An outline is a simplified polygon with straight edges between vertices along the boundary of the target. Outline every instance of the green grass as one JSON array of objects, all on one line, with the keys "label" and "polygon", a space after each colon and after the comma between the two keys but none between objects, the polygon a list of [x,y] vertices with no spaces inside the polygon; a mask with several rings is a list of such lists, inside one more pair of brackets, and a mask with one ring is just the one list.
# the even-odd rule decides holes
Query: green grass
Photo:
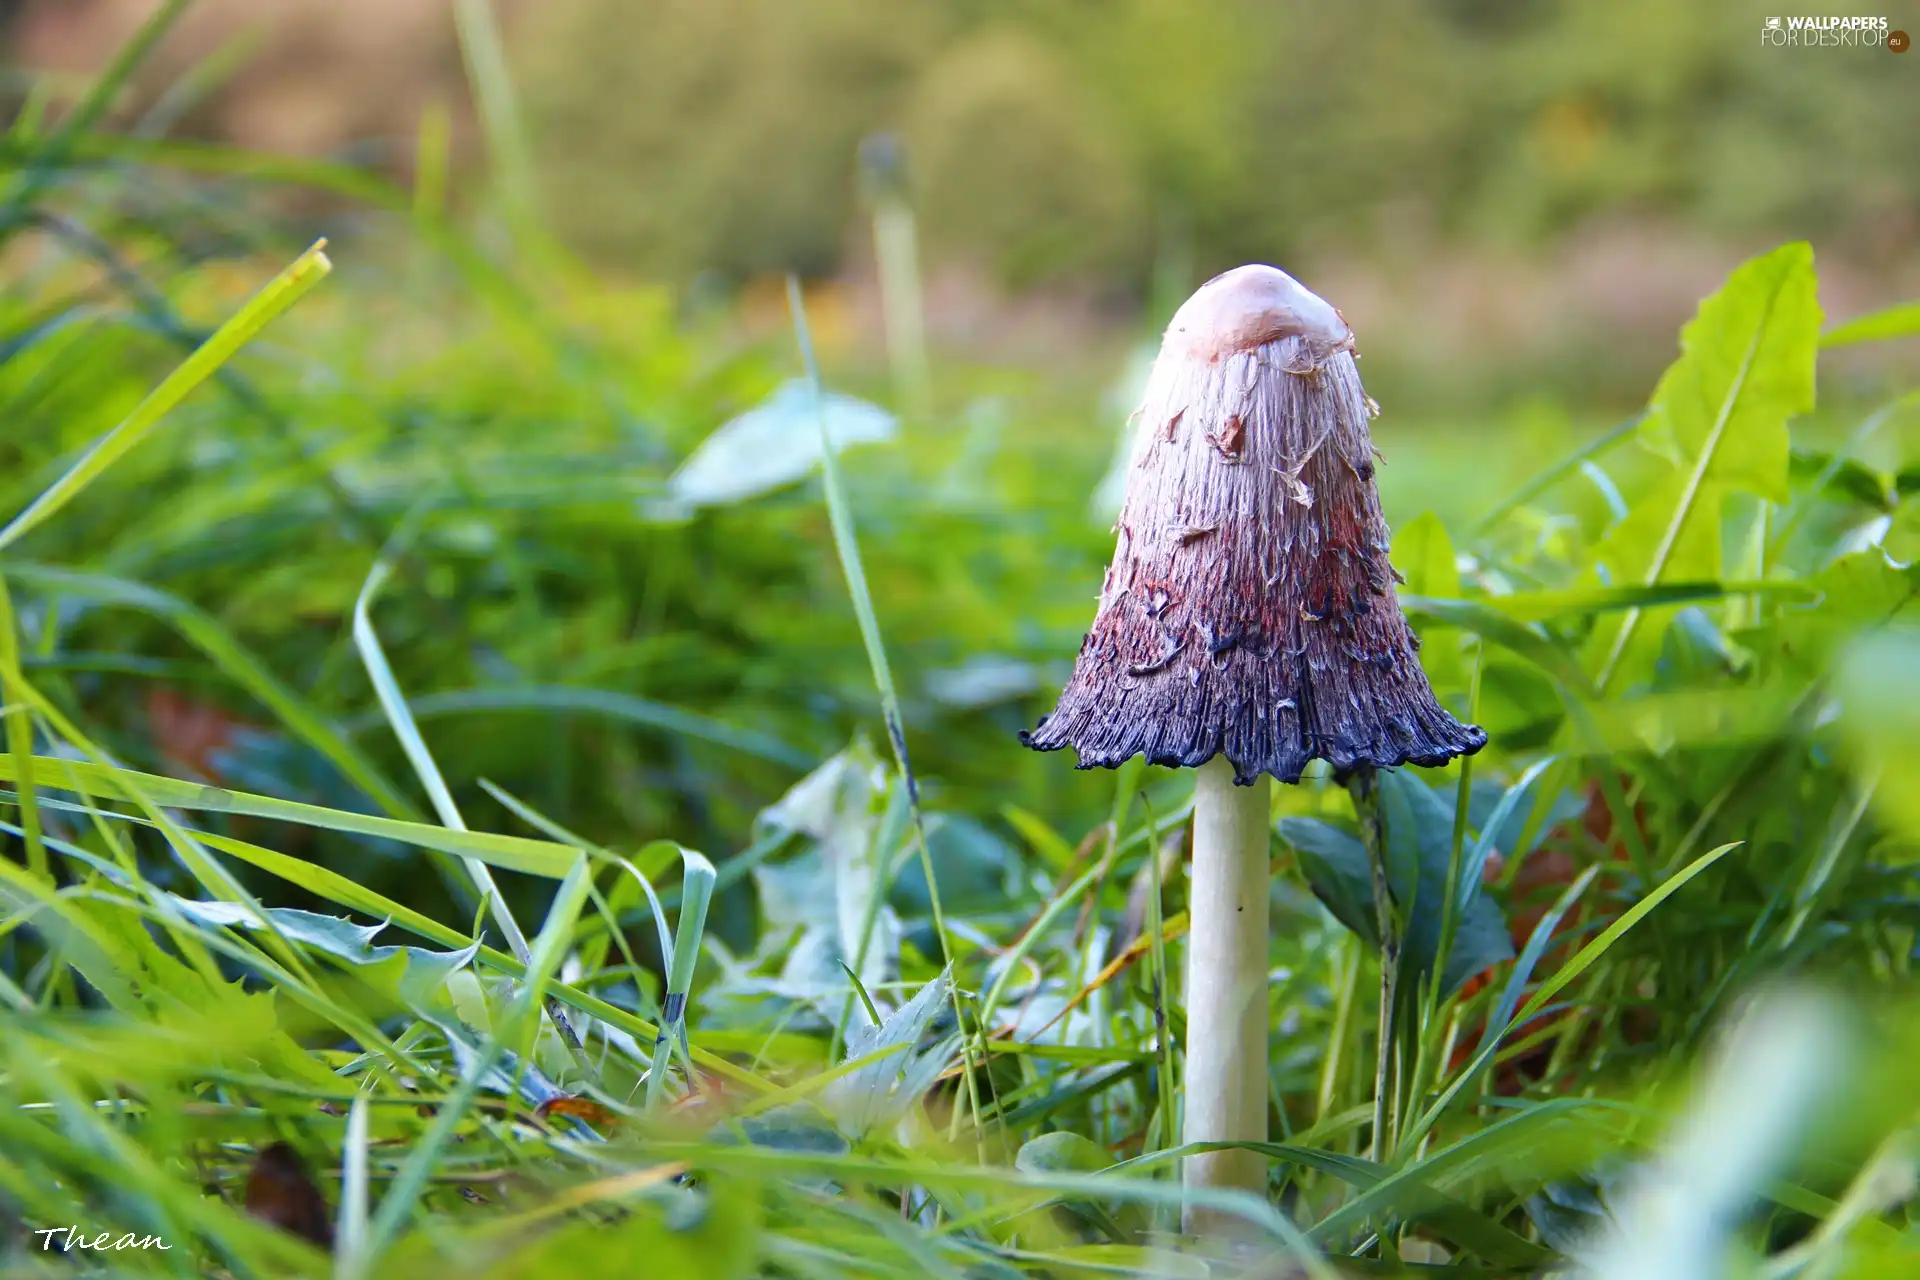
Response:
[{"label": "green grass", "polygon": [[[646,292],[605,287],[540,236],[530,191],[515,187],[510,251],[366,173],[117,138],[82,114],[9,140],[8,282],[0,293],[1,575],[0,1262],[8,1274],[473,1275],[1193,1275],[1211,1252],[1220,1273],[1532,1275],[1576,1257],[1604,1276],[1883,1276],[1916,1273],[1913,948],[1920,841],[1920,656],[1909,555],[1919,463],[1883,464],[1914,399],[1818,406],[1830,450],[1805,442],[1823,342],[1911,340],[1912,308],[1833,328],[1805,245],[1754,258],[1703,304],[1639,423],[1591,438],[1526,417],[1484,436],[1415,423],[1383,436],[1405,595],[1436,690],[1493,736],[1468,770],[1383,776],[1387,855],[1402,902],[1397,1007],[1373,1016],[1382,980],[1370,876],[1345,790],[1318,774],[1276,795],[1269,1194],[1215,1194],[1253,1244],[1178,1238],[1186,778],[1155,768],[1086,775],[1017,747],[1074,653],[1111,541],[1086,504],[1114,442],[1089,388],[1012,371],[941,371],[936,419],[826,460],[822,475],[690,512],[673,503],[673,471],[718,424],[806,377],[795,441],[833,436],[835,376],[783,342],[745,343]],[[328,192],[373,228],[336,239],[337,273],[271,207],[289,186]],[[34,1232],[70,1227],[169,1246],[60,1253]],[[474,5],[468,55],[505,91]]]}]

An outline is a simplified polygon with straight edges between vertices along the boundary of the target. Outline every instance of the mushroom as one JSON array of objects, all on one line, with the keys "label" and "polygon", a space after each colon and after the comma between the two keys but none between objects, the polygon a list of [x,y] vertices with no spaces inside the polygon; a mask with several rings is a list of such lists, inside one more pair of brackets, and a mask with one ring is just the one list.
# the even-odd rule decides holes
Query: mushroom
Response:
[{"label": "mushroom", "polygon": [[[1092,625],[1056,709],[1021,740],[1040,751],[1074,747],[1080,768],[1114,767],[1139,754],[1155,765],[1196,768],[1186,997],[1187,1033],[1183,1143],[1267,1140],[1269,777],[1296,784],[1308,760],[1324,759],[1351,787],[1377,861],[1378,823],[1372,770],[1406,764],[1437,766],[1483,747],[1486,735],[1441,708],[1416,657],[1417,642],[1398,607],[1367,422],[1379,410],[1361,388],[1350,328],[1336,309],[1275,267],[1248,264],[1207,281],[1173,316],[1145,391],[1113,559]],[[1229,1149],[1190,1157],[1182,1170],[1187,1187],[1265,1190],[1265,1157]],[[1221,1222],[1190,1202],[1187,1229],[1211,1229]]]}]

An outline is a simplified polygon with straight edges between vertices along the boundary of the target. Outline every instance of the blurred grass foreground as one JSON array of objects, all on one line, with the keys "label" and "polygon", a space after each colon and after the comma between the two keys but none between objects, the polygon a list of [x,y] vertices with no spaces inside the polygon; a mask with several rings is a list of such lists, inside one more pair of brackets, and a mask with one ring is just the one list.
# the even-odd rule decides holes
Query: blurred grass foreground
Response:
[{"label": "blurred grass foreground", "polygon": [[[1373,17],[1309,6],[992,4],[289,4],[281,25],[249,28],[241,5],[18,4],[0,189],[0,1268],[10,1275],[837,1277],[1583,1275],[1613,1280],[1920,1276],[1920,1011],[1910,974],[1920,926],[1920,452],[1914,446],[1916,168],[1883,138],[1912,136],[1916,79],[1883,48],[1764,65],[1744,10],[1449,3]],[[1188,775],[1133,764],[1096,775],[1018,747],[1070,667],[1105,563],[1142,334],[1216,265],[1276,258],[1349,310],[1377,396],[1394,559],[1435,692],[1492,739],[1471,761],[1384,773],[1378,876],[1343,787],[1315,771],[1273,799],[1266,1189],[1209,1194],[1234,1233],[1181,1234]],[[1614,263],[1686,300],[1598,301]]]}]

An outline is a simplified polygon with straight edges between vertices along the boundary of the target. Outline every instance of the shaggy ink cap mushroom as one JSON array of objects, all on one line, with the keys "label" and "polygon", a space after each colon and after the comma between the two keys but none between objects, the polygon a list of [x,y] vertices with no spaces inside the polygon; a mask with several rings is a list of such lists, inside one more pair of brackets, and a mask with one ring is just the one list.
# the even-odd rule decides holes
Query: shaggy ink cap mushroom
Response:
[{"label": "shaggy ink cap mushroom", "polygon": [[1367,422],[1378,410],[1361,387],[1350,329],[1336,309],[1275,267],[1248,264],[1207,281],[1176,313],[1166,332],[1143,399],[1114,555],[1092,624],[1055,711],[1021,740],[1039,750],[1075,747],[1081,768],[1118,766],[1136,754],[1165,766],[1195,766],[1223,754],[1243,785],[1263,774],[1294,784],[1310,759],[1326,759],[1339,774],[1360,766],[1439,765],[1484,746],[1485,731],[1454,719],[1435,699],[1398,603]]}]

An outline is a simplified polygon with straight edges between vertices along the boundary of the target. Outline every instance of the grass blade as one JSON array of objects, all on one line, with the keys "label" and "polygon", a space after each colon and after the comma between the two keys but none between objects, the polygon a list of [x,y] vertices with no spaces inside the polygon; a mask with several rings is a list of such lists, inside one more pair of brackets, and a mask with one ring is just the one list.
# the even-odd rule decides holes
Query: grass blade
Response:
[{"label": "grass blade", "polygon": [[[846,580],[879,697],[891,748],[908,795],[911,820],[943,966],[954,965],[954,950],[928,845],[919,800],[918,785],[909,760],[900,706],[869,590],[852,517],[824,408],[824,389],[812,343],[798,277],[787,276],[788,299],[813,399],[822,443],[821,472],[835,546]],[[956,982],[950,988],[957,1027],[960,1031],[969,1105],[978,1125],[980,1110],[971,1044]],[[877,893],[885,893],[885,885],[876,887]]]},{"label": "grass blade", "polygon": [[[0,684],[0,701],[5,703],[6,749],[13,763],[28,866],[37,877],[49,878],[50,870],[41,824],[33,767],[33,723],[29,709],[18,704],[10,673]],[[0,671],[11,673],[19,670],[19,651],[17,623],[5,577],[0,575]]]},{"label": "grass blade", "polygon": [[269,668],[212,617],[183,599],[139,582],[105,575],[38,564],[7,565],[6,577],[49,594],[138,610],[170,626],[237,686],[267,708],[288,731],[325,757],[348,780],[391,817],[413,820],[420,814],[387,777],[308,701],[273,674]]},{"label": "grass blade", "polygon": [[[467,828],[409,710],[370,619],[370,603],[391,572],[391,563],[385,556],[374,564],[356,601],[353,616],[353,637],[383,710],[444,825],[456,831],[465,832]],[[463,854],[464,867],[515,957],[528,961],[528,942],[498,889],[484,860]]]},{"label": "grass blade", "polygon": [[367,1098],[362,1094],[354,1099],[349,1111],[341,1157],[342,1181],[335,1237],[335,1280],[359,1280],[365,1273],[368,1220],[368,1159],[369,1131]]},{"label": "grass blade", "polygon": [[716,874],[710,860],[696,851],[682,850],[683,884],[679,921],[669,963],[669,974],[660,1027],[647,1077],[647,1102],[649,1109],[656,1108],[664,1090],[665,1079],[676,1045],[690,1059],[690,1045],[686,1028],[686,1010],[705,926],[706,916]]},{"label": "grass blade", "polygon": [[[44,756],[30,757],[30,768],[42,788],[67,791],[97,799],[140,802],[144,800],[167,808],[240,814],[400,842],[477,860],[488,865],[554,879],[563,878],[577,851],[564,845],[521,837],[458,830],[293,802],[159,776],[99,763]],[[17,782],[19,771],[11,757],[0,755],[0,781]]]},{"label": "grass blade", "polygon": [[1410,1149],[1424,1138],[1450,1105],[1494,1057],[1503,1038],[1515,1023],[1514,1013],[1526,985],[1562,919],[1598,875],[1599,866],[1590,866],[1565,889],[1549,910],[1540,919],[1517,959],[1494,1012],[1488,1017],[1482,1042],[1476,1054],[1427,1110],[1402,1136],[1402,1149]]},{"label": "grass blade", "polygon": [[1745,843],[1737,841],[1724,844],[1700,856],[1678,873],[1659,885],[1623,914],[1577,953],[1537,990],[1521,1009],[1517,1020],[1524,1022],[1600,958],[1619,939],[1686,883],[1701,873],[1725,854]]},{"label": "grass blade", "polygon": [[0,532],[0,548],[8,547],[64,507],[118,460],[138,445],[175,406],[232,358],[239,349],[282,314],[332,270],[321,239],[275,277],[156,387],[127,417],[92,446],[72,467]]}]

